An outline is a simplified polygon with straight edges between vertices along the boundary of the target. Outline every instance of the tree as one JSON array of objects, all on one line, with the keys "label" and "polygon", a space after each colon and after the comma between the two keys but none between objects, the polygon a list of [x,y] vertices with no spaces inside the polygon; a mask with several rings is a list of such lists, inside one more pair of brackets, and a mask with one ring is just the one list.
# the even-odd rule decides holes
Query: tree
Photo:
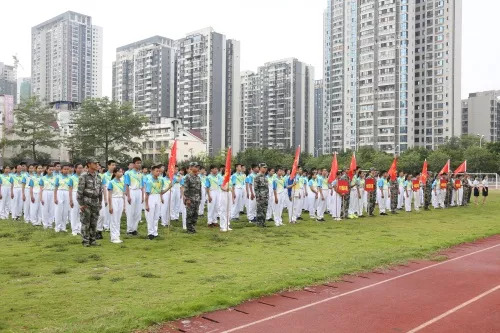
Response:
[{"label": "tree", "polygon": [[128,103],[120,104],[105,97],[105,98],[88,99],[84,101],[74,120],[75,129],[73,135],[68,141],[68,146],[72,148],[78,156],[85,157],[95,157],[103,159],[106,161],[112,158],[119,160],[124,160],[130,158],[122,151],[140,151],[141,147],[139,141],[135,140],[143,136],[144,132],[144,127],[148,122],[148,118],[138,113],[134,112],[132,105]]},{"label": "tree", "polygon": [[409,173],[416,174],[420,173],[422,168],[423,162],[424,161],[421,157],[418,151],[411,151],[407,152],[404,152],[400,157],[398,163],[398,170],[404,171]]},{"label": "tree", "polygon": [[492,153],[485,148],[481,148],[478,146],[470,146],[464,153],[465,158],[467,161],[467,172],[497,172],[500,168],[498,155]]},{"label": "tree", "polygon": [[450,158],[448,154],[441,150],[435,150],[429,154],[428,159],[427,157],[429,171],[438,172],[442,169],[445,164]]},{"label": "tree", "polygon": [[56,124],[56,117],[54,111],[48,106],[43,104],[36,96],[22,101],[15,113],[15,122],[12,131],[14,139],[6,140],[5,144],[11,146],[21,146],[20,155],[30,156],[35,162],[41,153],[36,149],[45,148],[57,148],[59,145],[58,135],[54,128],[54,124]]}]

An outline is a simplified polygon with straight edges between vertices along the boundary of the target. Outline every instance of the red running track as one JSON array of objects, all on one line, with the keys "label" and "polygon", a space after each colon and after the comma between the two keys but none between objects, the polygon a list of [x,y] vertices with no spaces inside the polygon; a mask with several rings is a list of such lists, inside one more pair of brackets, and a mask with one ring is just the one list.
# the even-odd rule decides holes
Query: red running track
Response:
[{"label": "red running track", "polygon": [[480,332],[500,332],[500,234],[474,243],[464,244],[442,253],[449,258],[443,262],[421,261],[413,261],[406,265],[397,266],[387,270],[346,277],[340,282],[307,288],[301,291],[287,292],[247,302],[233,308],[217,311],[193,318],[165,324],[159,331],[164,332],[291,332]]}]

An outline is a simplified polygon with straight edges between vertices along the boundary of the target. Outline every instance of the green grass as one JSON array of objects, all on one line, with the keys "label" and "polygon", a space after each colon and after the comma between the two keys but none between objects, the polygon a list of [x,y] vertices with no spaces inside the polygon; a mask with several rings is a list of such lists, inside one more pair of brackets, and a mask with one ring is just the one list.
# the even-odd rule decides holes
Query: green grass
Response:
[{"label": "green grass", "polygon": [[[500,212],[500,194],[492,191],[486,206],[442,210],[335,222],[328,216],[326,224],[305,220],[301,224],[259,229],[245,222],[233,223],[234,232],[222,234],[199,223],[199,233],[195,235],[183,234],[178,224],[173,230],[161,229],[160,239],[152,241],[141,238],[123,237],[124,243],[120,245],[110,243],[107,232],[100,248],[82,248],[79,238],[66,234],[47,231],[19,222],[0,220],[0,331],[13,332],[41,331],[46,332],[126,332],[136,329],[143,329],[157,323],[235,305],[248,299],[290,288],[294,288],[337,279],[343,275],[423,257],[444,260],[434,254],[437,250],[490,235],[500,234],[500,224],[497,217]],[[139,232],[145,236],[145,224],[141,223]]]}]

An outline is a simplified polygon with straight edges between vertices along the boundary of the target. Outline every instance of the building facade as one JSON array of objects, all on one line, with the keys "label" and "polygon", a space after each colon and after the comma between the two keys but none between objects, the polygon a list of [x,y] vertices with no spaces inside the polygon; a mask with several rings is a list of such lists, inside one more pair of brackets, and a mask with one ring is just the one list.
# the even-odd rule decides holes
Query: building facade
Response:
[{"label": "building facade", "polygon": [[0,94],[9,95],[14,96],[14,103],[16,103],[17,89],[17,72],[14,66],[7,65],[0,61]]},{"label": "building facade", "polygon": [[[457,97],[460,91],[461,1],[357,0],[329,0],[324,16],[324,26],[323,143],[322,152],[329,153],[336,151],[355,150],[361,146],[368,146],[390,153],[399,153],[423,142],[425,147],[432,149],[454,135],[460,135],[461,130],[457,128]],[[428,138],[425,133],[431,133]]]},{"label": "building facade", "polygon": [[135,110],[144,114],[150,118],[151,123],[160,123],[160,117],[173,117],[175,113],[175,87],[176,83],[175,66],[175,57],[174,40],[159,36],[154,36],[116,49],[116,59],[113,63],[113,81],[112,98],[122,103],[129,102],[133,104]]},{"label": "building facade", "polygon": [[102,73],[102,29],[93,26],[91,17],[86,15],[68,11],[32,28],[32,56],[31,63],[32,93],[48,103],[63,101],[82,103],[86,98],[96,97],[101,94],[99,83]]},{"label": "building facade", "polygon": [[185,129],[200,131],[203,139],[206,143],[209,154],[215,154],[231,145],[236,153],[240,146],[240,125],[233,120],[240,119],[240,73],[239,69],[240,57],[239,41],[227,39],[225,35],[216,32],[211,28],[206,28],[189,34],[185,37],[176,41],[177,57],[176,117],[180,118]]},{"label": "building facade", "polygon": [[323,136],[323,80],[316,80],[314,84],[314,156],[318,156],[322,150]]},{"label": "building facade", "polygon": [[258,69],[258,73],[246,72],[242,76],[242,122],[243,126],[242,145],[243,149],[258,147],[273,149],[286,150],[301,145],[302,150],[314,155],[314,68],[294,58],[290,58],[266,63]]},{"label": "building facade", "polygon": [[490,142],[496,142],[500,141],[500,90],[490,91],[470,93],[468,99],[462,100],[462,112],[461,116],[462,124],[462,134],[477,135],[484,138],[483,140]]},{"label": "building facade", "polygon": [[31,98],[31,78],[20,78],[18,81],[18,103],[26,100],[30,98]]}]

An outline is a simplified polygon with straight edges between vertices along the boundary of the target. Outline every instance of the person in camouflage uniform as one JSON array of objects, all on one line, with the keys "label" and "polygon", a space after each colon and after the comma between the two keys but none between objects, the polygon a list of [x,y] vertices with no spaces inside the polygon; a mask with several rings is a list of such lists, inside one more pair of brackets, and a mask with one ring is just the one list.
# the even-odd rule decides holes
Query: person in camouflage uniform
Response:
[{"label": "person in camouflage uniform", "polygon": [[467,174],[465,174],[463,180],[463,193],[462,206],[467,206],[469,202],[470,198],[471,188],[469,181],[469,175]]},{"label": "person in camouflage uniform", "polygon": [[266,227],[266,217],[269,195],[269,191],[268,182],[266,178],[267,165],[264,163],[259,163],[259,172],[254,179],[254,184],[256,200],[257,208],[256,221],[256,225],[260,227]]},{"label": "person in camouflage uniform", "polygon": [[452,174],[448,175],[447,176],[447,182],[445,200],[445,207],[448,208],[450,207],[452,198],[453,187],[453,183],[451,175]]},{"label": "person in camouflage uniform", "polygon": [[424,188],[424,210],[429,210],[429,207],[431,203],[432,197],[432,172],[429,172],[427,176],[426,183],[425,181]]},{"label": "person in camouflage uniform", "polygon": [[[370,216],[375,216],[374,213],[376,201],[376,181],[374,185],[375,186],[374,190],[371,192],[367,192],[368,210],[369,217]],[[375,169],[371,168],[369,174],[366,179],[375,179]]]},{"label": "person in camouflage uniform", "polygon": [[97,171],[97,162],[94,158],[87,161],[88,171],[80,175],[78,184],[77,199],[81,212],[80,218],[81,226],[82,244],[85,246],[96,246],[100,245],[96,241],[96,234],[97,222],[102,203],[102,188],[100,178]]},{"label": "person in camouflage uniform", "polygon": [[200,177],[198,176],[199,166],[198,162],[191,162],[189,166],[189,171],[185,178],[184,183],[184,204],[186,208],[186,223],[187,233],[196,233],[195,226],[197,222],[198,216],[198,212],[201,200],[201,196],[202,186]]},{"label": "person in camouflage uniform", "polygon": [[[344,219],[348,217],[349,206],[350,198],[350,189],[346,194],[342,195],[341,210],[341,218]],[[340,180],[344,180],[350,183],[350,181],[348,175],[348,169],[346,169],[342,174],[340,178]]]},{"label": "person in camouflage uniform", "polygon": [[396,177],[396,179],[393,180],[392,178],[390,181],[390,193],[391,199],[390,197],[391,213],[393,214],[397,214],[397,207],[399,192],[399,184]]}]

